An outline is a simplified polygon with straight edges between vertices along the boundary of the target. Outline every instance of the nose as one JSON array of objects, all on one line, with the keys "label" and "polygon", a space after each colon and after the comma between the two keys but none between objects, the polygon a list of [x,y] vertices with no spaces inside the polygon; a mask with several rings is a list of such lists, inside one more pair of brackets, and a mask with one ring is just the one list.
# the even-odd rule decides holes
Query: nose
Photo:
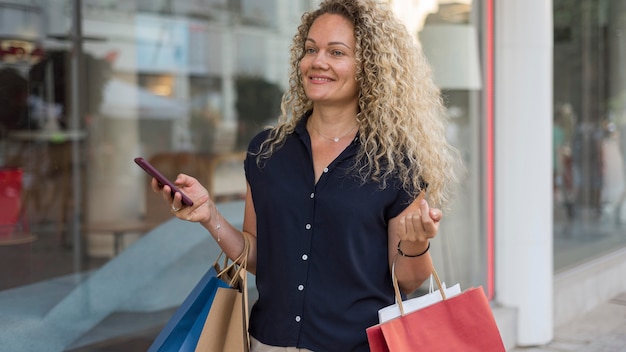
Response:
[{"label": "nose", "polygon": [[315,56],[312,63],[313,68],[324,69],[326,69],[328,66],[325,55],[322,51],[319,51]]}]

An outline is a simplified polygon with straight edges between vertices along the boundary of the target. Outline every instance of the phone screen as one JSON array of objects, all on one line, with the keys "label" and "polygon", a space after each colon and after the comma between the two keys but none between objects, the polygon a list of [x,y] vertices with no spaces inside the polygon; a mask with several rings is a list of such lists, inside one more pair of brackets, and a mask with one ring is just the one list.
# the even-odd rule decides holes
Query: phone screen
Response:
[{"label": "phone screen", "polygon": [[134,159],[135,163],[141,167],[148,174],[156,179],[161,187],[168,185],[172,191],[172,198],[177,191],[182,195],[182,204],[188,206],[193,206],[193,201],[189,198],[174,185],[174,183],[169,180],[147,161],[143,157],[138,157]]}]

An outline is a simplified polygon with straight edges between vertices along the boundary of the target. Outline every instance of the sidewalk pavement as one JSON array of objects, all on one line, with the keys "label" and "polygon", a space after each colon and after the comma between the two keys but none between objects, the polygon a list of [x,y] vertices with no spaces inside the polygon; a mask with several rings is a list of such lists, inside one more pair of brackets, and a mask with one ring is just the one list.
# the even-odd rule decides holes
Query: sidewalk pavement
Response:
[{"label": "sidewalk pavement", "polygon": [[609,301],[598,306],[586,314],[570,322],[556,328],[553,341],[545,346],[531,347],[517,347],[510,352],[568,352],[572,351],[581,352],[626,352],[626,292],[618,295]]}]

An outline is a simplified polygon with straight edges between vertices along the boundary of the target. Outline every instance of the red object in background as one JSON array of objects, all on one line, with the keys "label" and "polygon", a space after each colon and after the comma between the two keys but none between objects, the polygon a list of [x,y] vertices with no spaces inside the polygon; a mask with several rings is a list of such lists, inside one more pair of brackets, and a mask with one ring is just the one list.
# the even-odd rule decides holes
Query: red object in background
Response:
[{"label": "red object in background", "polygon": [[22,178],[22,170],[17,168],[0,168],[0,238],[6,237],[10,237],[13,233],[19,222],[21,206]]}]

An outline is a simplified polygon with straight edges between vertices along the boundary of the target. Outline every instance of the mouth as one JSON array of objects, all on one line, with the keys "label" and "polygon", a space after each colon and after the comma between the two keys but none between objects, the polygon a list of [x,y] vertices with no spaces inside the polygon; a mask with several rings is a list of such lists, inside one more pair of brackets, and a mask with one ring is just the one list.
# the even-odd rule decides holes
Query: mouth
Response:
[{"label": "mouth", "polygon": [[327,77],[317,76],[310,76],[309,79],[313,82],[317,82],[322,83],[335,81],[332,79]]}]

